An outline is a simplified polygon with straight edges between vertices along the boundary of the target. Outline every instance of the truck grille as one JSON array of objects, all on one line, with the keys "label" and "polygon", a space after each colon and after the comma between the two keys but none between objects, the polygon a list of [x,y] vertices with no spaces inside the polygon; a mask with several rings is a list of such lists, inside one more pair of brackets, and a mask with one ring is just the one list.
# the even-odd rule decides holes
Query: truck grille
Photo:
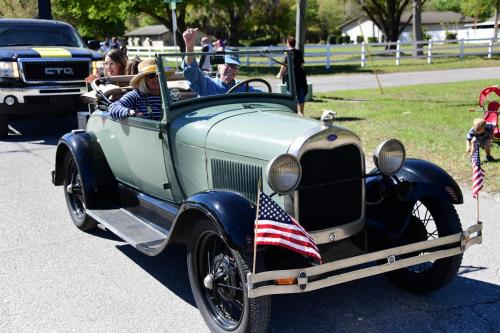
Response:
[{"label": "truck grille", "polygon": [[249,199],[255,202],[257,198],[257,186],[259,178],[262,176],[262,168],[261,166],[244,163],[236,161],[231,161],[219,159],[211,159],[212,181],[213,188],[231,190],[239,192]]},{"label": "truck grille", "polygon": [[63,81],[83,81],[89,74],[90,69],[88,61],[23,61],[22,66],[24,74],[24,80],[27,82],[37,82],[44,81],[42,82]]},{"label": "truck grille", "polygon": [[358,220],[362,217],[363,208],[363,186],[361,153],[358,147],[354,145],[345,145],[331,150],[314,150],[304,153],[300,160],[302,168],[302,176],[298,192],[298,202],[299,222],[309,231],[313,231],[336,227]]}]

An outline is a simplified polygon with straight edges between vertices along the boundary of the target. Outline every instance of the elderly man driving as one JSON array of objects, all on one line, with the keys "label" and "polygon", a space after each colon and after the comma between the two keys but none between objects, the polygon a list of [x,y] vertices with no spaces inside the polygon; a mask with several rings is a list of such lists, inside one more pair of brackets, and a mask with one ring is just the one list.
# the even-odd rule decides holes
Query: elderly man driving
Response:
[{"label": "elderly man driving", "polygon": [[[189,81],[190,87],[193,91],[197,92],[199,96],[205,96],[225,93],[232,87],[239,82],[235,78],[239,71],[240,63],[238,56],[233,54],[226,54],[224,58],[225,62],[226,63],[218,65],[218,74],[216,78],[211,78],[199,68],[198,64],[193,56],[186,56],[182,64],[183,71],[185,79]],[[188,29],[183,33],[183,37],[186,47],[186,52],[193,52],[198,28],[191,28],[193,29]],[[236,88],[235,92],[247,92],[247,86],[241,86]],[[248,87],[248,91],[260,91],[251,87]]]}]

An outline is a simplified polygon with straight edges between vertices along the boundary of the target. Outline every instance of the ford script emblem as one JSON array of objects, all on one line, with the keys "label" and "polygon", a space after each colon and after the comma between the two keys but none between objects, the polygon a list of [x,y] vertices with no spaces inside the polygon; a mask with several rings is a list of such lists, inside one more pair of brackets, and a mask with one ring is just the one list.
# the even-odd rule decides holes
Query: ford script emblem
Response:
[{"label": "ford script emblem", "polygon": [[337,135],[333,134],[332,134],[328,136],[327,139],[329,141],[335,141],[337,139]]}]

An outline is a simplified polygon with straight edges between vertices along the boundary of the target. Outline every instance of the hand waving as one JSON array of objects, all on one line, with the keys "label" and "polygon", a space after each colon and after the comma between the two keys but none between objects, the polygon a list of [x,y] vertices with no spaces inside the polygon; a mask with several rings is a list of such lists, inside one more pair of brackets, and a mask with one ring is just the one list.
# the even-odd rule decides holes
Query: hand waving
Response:
[{"label": "hand waving", "polygon": [[187,52],[191,52],[194,50],[194,46],[196,39],[198,28],[188,28],[183,34],[183,38],[185,42]]}]

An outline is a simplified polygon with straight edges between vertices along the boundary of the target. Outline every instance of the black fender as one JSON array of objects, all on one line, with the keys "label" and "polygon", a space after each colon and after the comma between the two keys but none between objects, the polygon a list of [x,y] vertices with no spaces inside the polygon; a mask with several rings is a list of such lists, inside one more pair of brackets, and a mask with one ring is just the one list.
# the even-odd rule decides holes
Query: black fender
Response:
[{"label": "black fender", "polygon": [[380,175],[373,177],[368,177],[366,181],[367,215],[367,224],[385,234],[392,239],[399,237],[407,227],[415,203],[422,198],[434,198],[446,202],[457,204],[463,204],[463,195],[461,189],[452,177],[440,167],[428,161],[417,159],[407,159],[400,170],[392,177],[388,177]]},{"label": "black fender", "polygon": [[65,167],[64,163],[66,154],[72,154],[79,170],[81,179],[84,196],[84,200],[87,208],[95,208],[99,206],[117,202],[118,196],[117,183],[101,148],[94,134],[76,130],[66,134],[59,140],[56,152],[55,170],[53,177],[54,185],[63,185],[65,174]]},{"label": "black fender", "polygon": [[172,227],[171,242],[188,241],[189,234],[192,226],[198,217],[205,217],[212,221],[220,233],[225,242],[233,249],[246,252],[253,250],[254,229],[254,225],[256,214],[256,207],[254,203],[239,193],[225,190],[210,190],[195,194],[184,201],[178,212]]}]

